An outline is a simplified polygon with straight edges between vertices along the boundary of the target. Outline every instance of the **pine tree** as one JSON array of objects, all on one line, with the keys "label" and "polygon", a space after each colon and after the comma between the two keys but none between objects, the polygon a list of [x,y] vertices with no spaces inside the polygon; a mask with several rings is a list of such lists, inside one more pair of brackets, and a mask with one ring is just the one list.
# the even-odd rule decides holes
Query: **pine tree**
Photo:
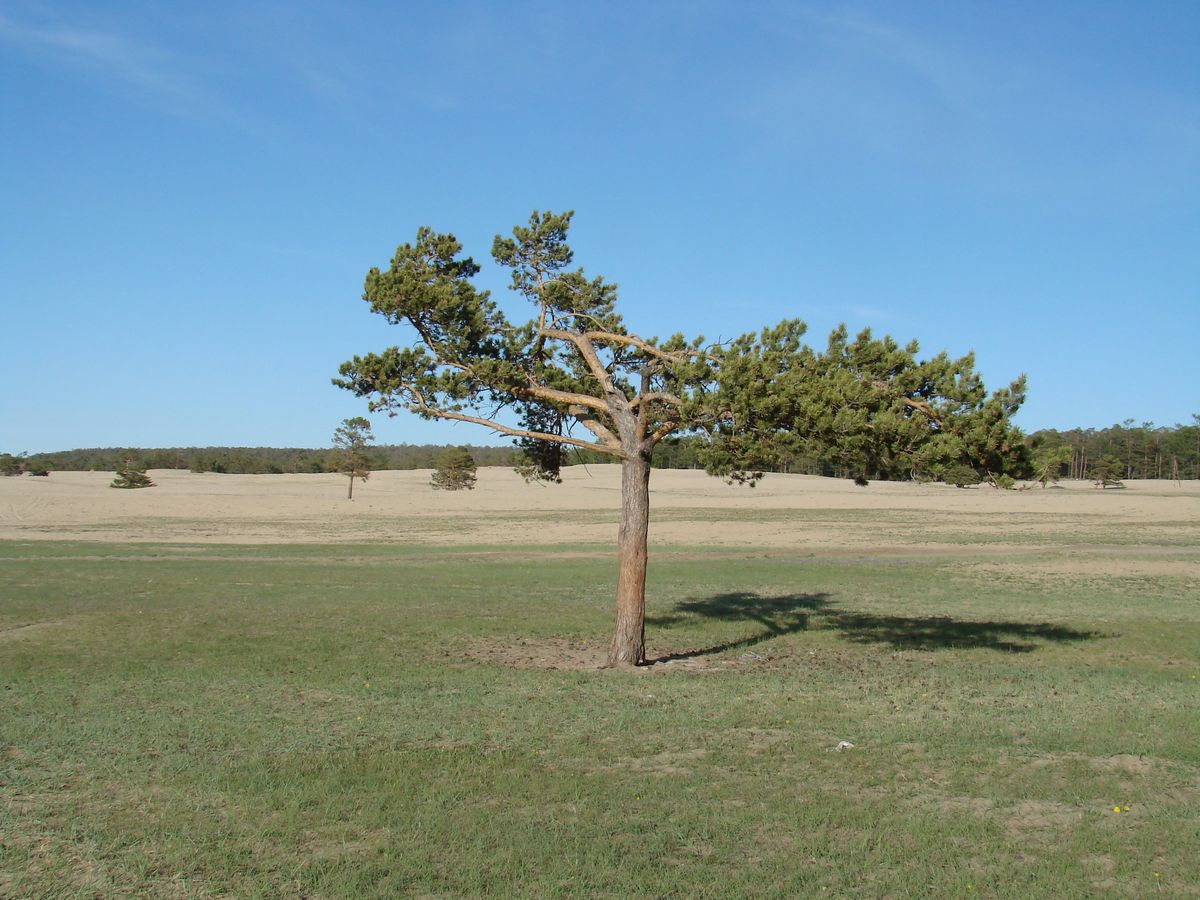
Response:
[{"label": "pine tree", "polygon": [[353,485],[356,478],[364,482],[368,479],[370,472],[370,460],[366,453],[367,444],[374,440],[369,420],[362,417],[352,417],[344,420],[335,431],[333,438],[332,468],[350,478],[347,499],[353,500]]},{"label": "pine tree", "polygon": [[431,484],[434,489],[453,491],[465,489],[470,490],[476,486],[476,464],[467,446],[447,447],[438,457],[437,466],[431,477]]},{"label": "pine tree", "polygon": [[1113,456],[1104,456],[1094,464],[1090,471],[1089,476],[1096,486],[1101,488],[1118,487],[1123,487],[1123,479],[1126,466],[1124,462]]},{"label": "pine tree", "polygon": [[1047,447],[1039,448],[1034,454],[1034,471],[1036,480],[1044,488],[1051,483],[1057,483],[1062,473],[1063,466],[1068,465],[1071,460],[1071,449],[1065,445],[1051,448]]},{"label": "pine tree", "polygon": [[156,486],[146,473],[144,466],[136,465],[131,459],[126,459],[123,464],[117,471],[114,480],[110,483],[110,487],[125,489],[147,488]]}]

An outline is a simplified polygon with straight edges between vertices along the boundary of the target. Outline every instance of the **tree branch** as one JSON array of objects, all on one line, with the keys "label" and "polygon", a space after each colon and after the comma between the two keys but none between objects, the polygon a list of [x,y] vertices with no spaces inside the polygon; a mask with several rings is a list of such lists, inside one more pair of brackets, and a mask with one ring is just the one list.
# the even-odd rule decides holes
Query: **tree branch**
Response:
[{"label": "tree branch", "polygon": [[[922,412],[940,427],[943,423],[941,418],[928,403],[905,396],[898,398],[908,407]],[[876,388],[880,390],[888,390],[890,386],[888,382],[881,380],[877,380],[871,383]]]},{"label": "tree branch", "polygon": [[548,387],[533,381],[531,376],[531,384],[527,387],[513,388],[514,393],[525,393],[534,398],[570,405],[582,406],[605,414],[609,412],[608,405],[601,399],[590,395],[564,391]]},{"label": "tree branch", "polygon": [[515,428],[487,419],[430,406],[423,401],[418,393],[412,392],[417,401],[413,411],[435,418],[466,422],[483,426],[509,436],[556,443],[592,450],[622,459],[619,447],[613,447],[606,444],[593,443],[568,436]]},{"label": "tree branch", "polygon": [[664,402],[682,409],[683,401],[679,396],[663,392],[648,392],[640,394],[632,400],[630,404],[631,408],[636,408],[642,404],[657,401]]},{"label": "tree branch", "polygon": [[[588,395],[554,389],[539,383],[529,374],[529,385],[512,388],[513,394],[565,404],[578,404],[606,414],[609,410],[608,405],[601,399]],[[440,364],[458,371],[482,381],[471,365],[450,359],[448,354],[442,352],[440,346],[422,326],[413,320],[414,325],[422,341],[434,355]]]},{"label": "tree branch", "polygon": [[604,367],[589,337],[585,334],[557,329],[544,329],[539,332],[548,337],[569,342],[576,346],[594,376],[599,382],[606,395],[612,402],[606,405],[606,411],[612,413],[614,404],[618,410],[629,410],[629,405],[624,395],[613,382],[611,373]]},{"label": "tree branch", "polygon": [[635,335],[623,335],[606,331],[590,331],[583,334],[590,340],[597,340],[607,343],[614,343],[636,348],[664,362],[677,363],[684,361],[689,355],[704,355],[702,351],[696,350],[670,351],[664,351],[654,345]]},{"label": "tree branch", "polygon": [[910,408],[918,410],[924,413],[932,421],[939,426],[943,424],[941,418],[933,409],[930,405],[925,402],[906,397],[901,397],[902,401]]},{"label": "tree branch", "polygon": [[591,415],[587,409],[576,407],[569,407],[568,412],[581,424],[614,450],[620,450],[620,441],[608,427]]},{"label": "tree branch", "polygon": [[649,448],[652,449],[663,439],[678,429],[682,423],[678,421],[670,420],[661,425],[652,433],[648,439]]}]

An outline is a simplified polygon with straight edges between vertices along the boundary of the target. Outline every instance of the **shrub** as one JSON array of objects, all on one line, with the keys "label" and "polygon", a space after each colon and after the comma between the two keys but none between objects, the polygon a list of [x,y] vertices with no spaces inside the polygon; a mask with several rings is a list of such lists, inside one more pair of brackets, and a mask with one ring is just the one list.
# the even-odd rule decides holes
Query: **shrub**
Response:
[{"label": "shrub", "polygon": [[946,467],[941,474],[942,481],[960,488],[976,485],[981,481],[979,474],[971,467],[964,464],[955,464]]}]

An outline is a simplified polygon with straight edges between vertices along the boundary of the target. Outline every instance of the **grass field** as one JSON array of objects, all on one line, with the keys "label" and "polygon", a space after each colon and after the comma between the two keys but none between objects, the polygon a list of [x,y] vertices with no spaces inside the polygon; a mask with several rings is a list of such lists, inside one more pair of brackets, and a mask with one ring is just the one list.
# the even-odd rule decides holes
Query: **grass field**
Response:
[{"label": "grass field", "polygon": [[[614,562],[610,546],[241,545],[6,541],[0,555],[0,897],[183,896],[986,896],[1200,896],[1200,598],[1194,525],[1096,529],[1087,547],[1033,521],[993,534],[982,521],[967,546],[824,555],[734,547],[652,546],[648,648],[660,662],[635,673],[596,670],[611,626]],[[864,514],[837,509],[820,515],[831,530]],[[922,526],[915,513],[891,517],[897,536]]]}]

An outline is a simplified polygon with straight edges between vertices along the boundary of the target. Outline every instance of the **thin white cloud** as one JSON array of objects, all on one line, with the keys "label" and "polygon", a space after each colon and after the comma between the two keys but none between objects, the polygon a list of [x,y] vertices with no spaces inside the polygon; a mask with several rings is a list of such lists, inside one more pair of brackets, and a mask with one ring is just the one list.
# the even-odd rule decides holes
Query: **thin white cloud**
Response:
[{"label": "thin white cloud", "polygon": [[16,48],[37,63],[58,67],[66,65],[97,74],[133,89],[140,95],[173,114],[191,117],[213,112],[214,100],[184,71],[184,67],[175,56],[159,48],[135,41],[119,33],[66,27],[37,27],[22,24],[0,15],[0,43]]},{"label": "thin white cloud", "polygon": [[842,49],[844,53],[875,58],[905,70],[918,77],[925,84],[947,97],[952,97],[963,73],[931,45],[915,35],[858,12],[822,16],[815,19],[823,40]]},{"label": "thin white cloud", "polygon": [[970,94],[970,75],[960,63],[914,35],[862,14],[821,15],[801,8],[777,9],[759,28],[773,36],[774,53],[755,74],[739,104],[742,115],[775,142],[825,153],[879,156],[903,159],[924,166],[944,167],[955,148],[971,138],[975,103]]},{"label": "thin white cloud", "polygon": [[302,65],[297,62],[296,67],[300,80],[312,95],[320,99],[334,103],[346,103],[354,96],[349,86],[344,79],[330,72],[311,65]]},{"label": "thin white cloud", "polygon": [[[1101,87],[1070,58],[1059,58],[1018,46],[1002,52],[976,33],[938,35],[916,31],[860,11],[823,13],[797,6],[776,6],[759,25],[761,31],[779,36],[778,46],[788,48],[758,70],[740,102],[740,115],[778,150],[782,147],[856,161],[897,161],[915,171],[966,180],[982,189],[1042,196],[1049,192],[1091,197],[1100,185],[1135,196],[1158,192],[1152,172],[1171,172],[1176,181],[1195,168],[1191,162],[1200,143],[1200,106],[1193,97],[1159,83],[1141,83],[1127,76]],[[1158,185],[1170,185],[1173,178],[1159,178]]]}]

